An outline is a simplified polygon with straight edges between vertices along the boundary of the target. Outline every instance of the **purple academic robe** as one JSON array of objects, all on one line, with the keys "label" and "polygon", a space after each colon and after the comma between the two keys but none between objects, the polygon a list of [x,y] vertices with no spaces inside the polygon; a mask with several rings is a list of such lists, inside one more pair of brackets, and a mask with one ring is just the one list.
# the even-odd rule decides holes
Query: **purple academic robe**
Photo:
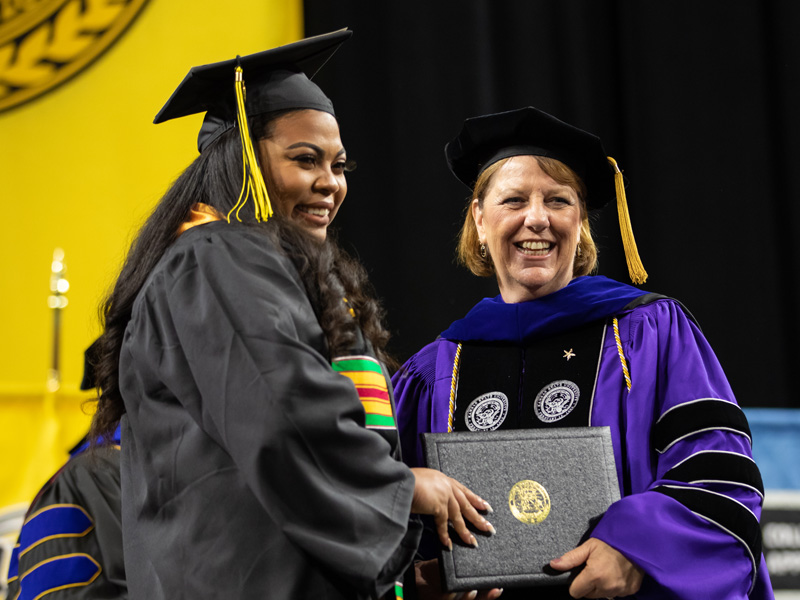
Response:
[{"label": "purple academic robe", "polygon": [[[735,533],[701,516],[674,498],[653,490],[660,485],[675,489],[706,490],[712,501],[725,495],[759,519],[763,497],[756,488],[708,479],[690,483],[663,478],[666,473],[690,457],[699,457],[710,451],[735,454],[752,460],[750,437],[732,429],[702,427],[677,439],[660,453],[652,442],[655,425],[668,411],[691,410],[692,406],[721,406],[727,410],[739,411],[724,372],[703,334],[676,301],[662,299],[631,310],[608,312],[607,317],[618,316],[620,342],[630,374],[631,386],[628,390],[610,318],[600,357],[600,362],[588,425],[610,427],[622,497],[610,507],[593,532],[593,536],[611,545],[644,570],[646,577],[636,598],[725,599],[774,598],[763,556],[755,556]],[[423,464],[419,433],[447,431],[450,388],[458,340],[441,337],[415,354],[394,377],[403,455],[412,467]],[[480,317],[484,327],[493,305],[500,306],[501,300],[482,300]],[[470,316],[459,322],[463,333]],[[531,339],[529,331],[517,339]]]}]

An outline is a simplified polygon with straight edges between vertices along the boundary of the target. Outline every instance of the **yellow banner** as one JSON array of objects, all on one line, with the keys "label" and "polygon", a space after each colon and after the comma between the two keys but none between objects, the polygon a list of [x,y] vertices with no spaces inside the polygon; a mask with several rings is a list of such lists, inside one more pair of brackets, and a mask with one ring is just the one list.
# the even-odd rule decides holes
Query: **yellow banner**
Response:
[{"label": "yellow banner", "polygon": [[[196,137],[203,115],[196,115],[154,126],[152,119],[191,67],[263,50],[302,38],[302,0],[127,0],[43,0],[23,3],[0,0],[0,195],[6,215],[0,226],[0,393],[0,507],[27,501],[66,458],[66,451],[84,435],[90,419],[80,408],[87,395],[77,391],[83,368],[83,351],[99,333],[98,305],[116,275],[133,234],[165,189],[196,156]],[[49,307],[51,267],[55,248],[61,248],[69,287],[62,293],[67,303],[60,313],[60,390],[47,392],[46,381],[52,364],[56,309]]]}]

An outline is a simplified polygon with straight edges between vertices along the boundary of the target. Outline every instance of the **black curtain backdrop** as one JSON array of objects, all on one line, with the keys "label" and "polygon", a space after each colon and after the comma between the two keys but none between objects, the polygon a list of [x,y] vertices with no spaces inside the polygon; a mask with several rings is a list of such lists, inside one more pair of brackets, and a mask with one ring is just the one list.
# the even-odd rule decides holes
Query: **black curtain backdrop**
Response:
[{"label": "black curtain backdrop", "polygon": [[[336,222],[342,244],[360,257],[387,309],[393,336],[391,350],[402,362],[482,298],[497,295],[495,281],[476,278],[454,262],[454,248],[468,192],[447,170],[442,151],[466,117],[533,105],[600,136],[625,173],[631,215],[639,249],[650,278],[641,288],[679,298],[698,319],[729,377],[739,402],[744,406],[800,407],[792,378],[798,371],[798,248],[800,183],[795,171],[800,159],[800,2],[759,0],[414,0],[398,1],[304,0],[307,36],[349,26],[355,34],[315,79],[334,100],[348,153],[360,166],[349,177],[350,193]],[[594,232],[600,248],[600,274],[628,282],[615,208],[611,205],[599,213]]]}]

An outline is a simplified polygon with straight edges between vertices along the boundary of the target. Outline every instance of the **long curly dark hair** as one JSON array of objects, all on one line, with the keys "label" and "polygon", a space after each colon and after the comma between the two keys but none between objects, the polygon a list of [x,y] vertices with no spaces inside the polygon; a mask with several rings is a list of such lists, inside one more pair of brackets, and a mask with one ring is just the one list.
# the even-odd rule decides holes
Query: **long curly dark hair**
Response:
[{"label": "long curly dark hair", "polygon": [[[234,129],[225,133],[192,162],[171,186],[139,231],[130,248],[114,286],[99,308],[104,330],[98,341],[94,367],[99,394],[90,432],[92,440],[97,441],[112,434],[125,410],[119,387],[119,359],[125,330],[131,317],[133,303],[147,278],[167,249],[177,239],[179,226],[186,221],[193,204],[203,202],[225,215],[237,202],[242,182],[241,148],[238,130]],[[356,340],[358,327],[371,343],[379,358],[391,366],[396,366],[385,350],[390,335],[383,324],[384,311],[375,297],[364,268],[338,245],[330,231],[325,242],[321,243],[289,220],[276,215],[266,223],[256,223],[253,217],[242,215],[243,219],[264,232],[295,263],[327,341],[330,358],[345,353]],[[250,129],[256,139],[269,138],[274,122],[290,110],[258,116],[250,122]],[[357,319],[352,318],[343,302],[345,296]]]}]

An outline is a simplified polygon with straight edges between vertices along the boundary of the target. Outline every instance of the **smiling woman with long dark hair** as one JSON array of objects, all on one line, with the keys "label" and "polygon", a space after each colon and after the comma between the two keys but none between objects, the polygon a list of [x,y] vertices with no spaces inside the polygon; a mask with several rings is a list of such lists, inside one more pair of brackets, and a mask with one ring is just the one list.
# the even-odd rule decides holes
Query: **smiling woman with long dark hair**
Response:
[{"label": "smiling woman with long dark hair", "polygon": [[104,308],[104,325],[97,375],[101,393],[93,426],[95,440],[105,436],[121,421],[122,522],[126,573],[131,597],[152,599],[197,597],[361,599],[393,594],[416,550],[420,527],[409,513],[434,514],[444,543],[449,519],[466,542],[474,541],[461,514],[485,531],[491,527],[477,512],[485,503],[459,483],[430,469],[409,469],[400,461],[394,407],[384,365],[387,334],[363,269],[339,249],[326,233],[346,194],[347,157],[330,101],[309,78],[350,34],[340,31],[246,57],[193,69],[156,118],[156,122],[207,111],[198,141],[200,155],[169,189],[139,233]]}]

